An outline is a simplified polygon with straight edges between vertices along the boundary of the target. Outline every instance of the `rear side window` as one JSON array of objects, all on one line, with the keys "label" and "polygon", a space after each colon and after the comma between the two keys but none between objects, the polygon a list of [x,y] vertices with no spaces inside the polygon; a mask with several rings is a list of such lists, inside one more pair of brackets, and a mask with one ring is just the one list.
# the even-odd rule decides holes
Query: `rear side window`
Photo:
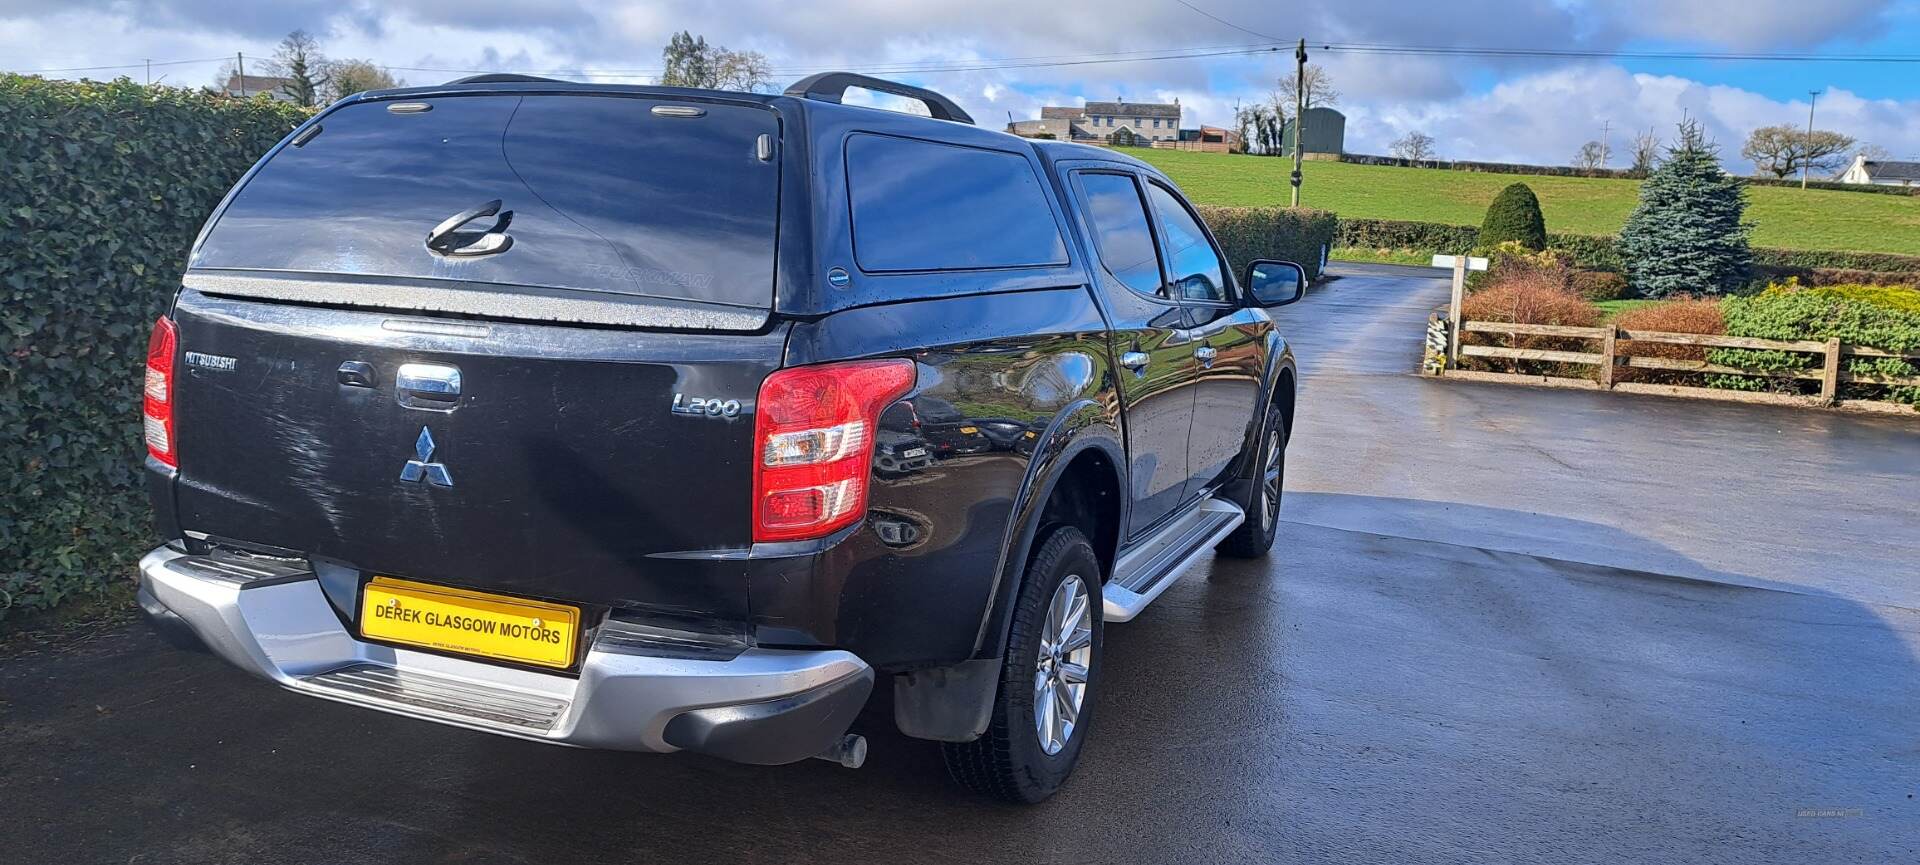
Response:
[{"label": "rear side window", "polygon": [[[661,100],[616,96],[495,94],[356,103],[323,116],[318,134],[279,151],[244,187],[208,233],[192,266],[458,281],[465,287],[497,291],[701,301],[764,309],[771,306],[777,218],[778,163],[758,157],[761,136],[779,137],[777,118],[767,109],[741,105],[671,103],[682,110],[654,113]],[[504,252],[468,257],[439,254],[425,245],[427,234],[445,220],[496,199],[512,214]],[[482,217],[466,227],[477,234],[494,225],[496,217]]]},{"label": "rear side window", "polygon": [[1125,175],[1101,173],[1081,173],[1078,178],[1087,207],[1087,215],[1102,266],[1126,287],[1145,295],[1165,297],[1154,239],[1140,195],[1133,179]]},{"label": "rear side window", "polygon": [[1067,249],[1040,181],[1027,158],[1015,153],[875,135],[850,136],[845,148],[855,256],[861,269],[870,272],[981,269],[1065,265],[1068,261]]}]

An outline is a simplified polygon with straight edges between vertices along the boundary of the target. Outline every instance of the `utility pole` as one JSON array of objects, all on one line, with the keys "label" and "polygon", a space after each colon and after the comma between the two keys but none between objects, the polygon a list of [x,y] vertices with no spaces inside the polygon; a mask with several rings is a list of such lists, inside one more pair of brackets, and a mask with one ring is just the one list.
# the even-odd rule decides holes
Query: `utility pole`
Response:
[{"label": "utility pole", "polygon": [[243,52],[236,52],[237,66],[237,75],[240,91],[240,95],[243,99],[247,97],[245,76],[244,71],[244,56]]},{"label": "utility pole", "polygon": [[145,86],[152,87],[151,62],[150,58],[142,59],[145,66]]},{"label": "utility pole", "polygon": [[1603,159],[1601,168],[1606,168],[1611,156],[1610,137],[1610,129],[1611,123],[1610,119],[1603,119],[1603,135],[1601,140],[1603,145],[1602,154]]},{"label": "utility pole", "polygon": [[1822,91],[1818,90],[1810,90],[1809,117],[1807,131],[1807,137],[1802,146],[1802,180],[1801,189],[1805,191],[1807,187],[1810,164],[1809,156],[1813,141],[1814,123],[1814,110],[1817,97]]},{"label": "utility pole", "polygon": [[[1295,118],[1293,164],[1291,175],[1291,206],[1299,208],[1301,201],[1301,191],[1303,176],[1303,153],[1305,120],[1304,116],[1305,104],[1306,72],[1307,54],[1304,37],[1298,43],[1295,55],[1297,65],[1296,72],[1296,107]],[[1281,142],[1284,144],[1284,128]]]}]

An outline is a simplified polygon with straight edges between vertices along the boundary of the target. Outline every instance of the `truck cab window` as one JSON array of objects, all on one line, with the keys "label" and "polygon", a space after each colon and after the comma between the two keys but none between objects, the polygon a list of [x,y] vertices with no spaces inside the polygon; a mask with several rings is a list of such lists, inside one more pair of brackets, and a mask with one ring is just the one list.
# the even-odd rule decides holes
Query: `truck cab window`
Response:
[{"label": "truck cab window", "polygon": [[1219,255],[1215,252],[1204,231],[1189,211],[1173,194],[1157,183],[1148,183],[1148,194],[1160,218],[1165,237],[1168,264],[1172,282],[1181,299],[1210,302],[1226,302],[1230,300],[1225,266]]}]

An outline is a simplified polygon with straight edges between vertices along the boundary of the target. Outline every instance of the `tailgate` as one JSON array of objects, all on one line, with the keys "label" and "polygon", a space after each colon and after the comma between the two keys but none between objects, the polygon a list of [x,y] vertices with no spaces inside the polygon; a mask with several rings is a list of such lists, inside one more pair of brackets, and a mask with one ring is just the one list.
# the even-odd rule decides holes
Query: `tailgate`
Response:
[{"label": "tailgate", "polygon": [[[716,552],[750,546],[752,402],[760,382],[779,362],[786,330],[760,334],[667,333],[520,323],[459,321],[213,297],[187,290],[176,309],[182,356],[176,423],[180,469],[176,505],[183,530],[296,550],[373,573],[566,601],[730,618],[746,616],[745,562]],[[738,413],[675,413],[675,396],[740,401]],[[428,373],[409,390],[399,382],[403,364]],[[457,395],[436,393],[448,370],[457,370]]]}]

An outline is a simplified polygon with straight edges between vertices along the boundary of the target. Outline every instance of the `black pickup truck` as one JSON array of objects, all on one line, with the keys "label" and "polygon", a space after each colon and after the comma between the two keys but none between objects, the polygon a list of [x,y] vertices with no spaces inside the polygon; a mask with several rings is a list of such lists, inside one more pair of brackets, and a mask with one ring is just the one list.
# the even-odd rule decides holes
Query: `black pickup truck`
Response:
[{"label": "black pickup truck", "polygon": [[[146,476],[163,544],[141,561],[139,601],[154,626],[302,695],[536,741],[778,764],[819,756],[858,766],[866,741],[848,730],[877,691],[905,735],[940,742],[959,782],[1000,798],[1035,802],[1054,791],[1073,767],[1099,700],[1103,624],[1131,620],[1208,550],[1254,558],[1272,545],[1296,387],[1293,357],[1264,310],[1299,298],[1307,275],[1290,262],[1251,261],[1240,280],[1176,186],[1150,166],[1112,150],[985,131],[941,94],[863,76],[828,72],[774,95],[569,83],[502,74],[347,97],[295,130],[244,177],[205,224],[176,297],[151,334],[145,383]],[[850,86],[920,99],[930,117],[841,104]]]}]

